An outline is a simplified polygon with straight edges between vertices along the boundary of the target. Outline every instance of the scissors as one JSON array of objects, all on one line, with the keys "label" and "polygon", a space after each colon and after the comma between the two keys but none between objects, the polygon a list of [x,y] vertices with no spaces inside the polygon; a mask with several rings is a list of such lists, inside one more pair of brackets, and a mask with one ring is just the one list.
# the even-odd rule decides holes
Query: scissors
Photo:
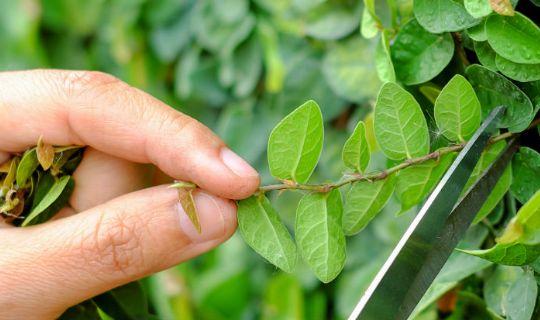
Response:
[{"label": "scissors", "polygon": [[511,140],[503,151],[460,200],[460,195],[482,152],[489,142],[490,137],[494,132],[506,107],[502,106],[494,108],[459,154],[418,213],[398,243],[361,298],[348,319],[373,320],[387,320],[407,319],[427,290],[472,222],[476,214],[490,194],[518,147],[517,139]]}]

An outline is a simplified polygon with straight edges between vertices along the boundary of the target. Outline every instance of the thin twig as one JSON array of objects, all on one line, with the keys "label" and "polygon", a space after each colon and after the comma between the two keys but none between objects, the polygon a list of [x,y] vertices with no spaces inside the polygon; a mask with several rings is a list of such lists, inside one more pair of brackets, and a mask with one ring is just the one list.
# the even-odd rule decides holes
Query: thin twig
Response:
[{"label": "thin twig", "polygon": [[[355,173],[343,176],[339,181],[335,182],[315,184],[303,184],[291,182],[268,185],[259,187],[258,193],[264,193],[279,190],[299,190],[319,192],[328,192],[334,189],[359,181],[375,181],[384,179],[390,175],[395,173],[410,166],[422,163],[432,159],[437,159],[446,154],[459,151],[463,149],[466,143],[462,143],[446,147],[445,147],[421,157],[408,159],[397,165],[383,171],[366,174]],[[507,132],[502,134],[492,137],[488,143],[492,144],[502,140],[508,139],[514,137],[520,133]],[[532,122],[527,129],[528,130],[537,126],[540,122],[540,118]]]}]

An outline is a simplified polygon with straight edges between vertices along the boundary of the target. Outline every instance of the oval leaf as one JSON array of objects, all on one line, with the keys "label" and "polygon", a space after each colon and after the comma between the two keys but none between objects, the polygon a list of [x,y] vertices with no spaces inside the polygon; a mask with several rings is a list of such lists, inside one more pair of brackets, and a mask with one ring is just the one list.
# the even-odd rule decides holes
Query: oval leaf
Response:
[{"label": "oval leaf", "polygon": [[407,158],[411,158],[426,155],[429,151],[429,134],[426,120],[419,105],[412,95],[401,87],[394,83],[387,83],[382,86],[377,99],[374,114],[374,126],[375,134],[378,144],[387,157],[394,160],[401,160]]},{"label": "oval leaf", "polygon": [[469,14],[462,4],[457,1],[449,0],[414,0],[414,14],[419,23],[427,30],[433,33],[451,32],[463,30],[479,23],[480,21]]},{"label": "oval leaf", "polygon": [[540,64],[526,64],[516,63],[504,58],[500,55],[496,55],[495,62],[497,68],[501,73],[510,78],[522,82],[526,82],[540,80]]},{"label": "oval leaf", "polygon": [[532,21],[520,13],[517,13],[513,16],[491,15],[486,22],[486,34],[489,43],[496,53],[509,60],[518,63],[533,64],[540,63],[540,28]]},{"label": "oval leaf", "polygon": [[434,114],[437,126],[443,135],[450,140],[456,142],[463,142],[471,137],[479,126],[481,121],[481,110],[480,103],[470,83],[462,75],[457,75],[452,78],[442,90],[435,103],[434,108]]},{"label": "oval leaf", "polygon": [[344,145],[342,153],[342,159],[344,163],[347,167],[356,171],[357,172],[364,172],[368,165],[370,160],[370,152],[367,140],[366,139],[366,129],[364,124],[361,120],[355,128],[353,132]]},{"label": "oval leaf", "polygon": [[394,43],[391,48],[391,52],[397,78],[407,85],[417,84],[429,81],[439,74],[448,64],[453,56],[454,48],[454,43],[450,34],[447,33],[438,35],[430,33],[421,27],[414,18],[402,27],[395,39]]},{"label": "oval leaf", "polygon": [[291,180],[300,183],[305,183],[311,175],[317,163],[322,150],[323,142],[323,121],[321,111],[316,102],[310,100],[299,107],[283,119],[273,130],[270,135],[268,143],[268,161],[271,174],[275,177],[282,180]]},{"label": "oval leaf", "polygon": [[246,243],[267,260],[273,264],[286,272],[290,272],[294,271],[296,265],[297,255],[296,247],[287,229],[281,221],[277,213],[271,206],[267,198],[253,196],[238,203],[238,223],[240,231]]},{"label": "oval leaf", "polygon": [[486,117],[492,109],[503,104],[508,107],[500,123],[500,127],[506,127],[513,132],[518,132],[527,128],[534,116],[532,103],[528,97],[514,84],[503,76],[484,67],[479,65],[471,65],[466,69],[466,73],[470,82],[473,86],[482,106],[482,111],[483,117]]},{"label": "oval leaf", "polygon": [[322,282],[327,283],[331,281],[340,273],[344,266],[346,255],[345,237],[341,226],[342,212],[341,193],[336,189],[328,193],[315,193],[304,196],[301,200],[297,208],[295,229],[296,241],[300,252],[303,258]]},{"label": "oval leaf", "polygon": [[352,235],[361,231],[383,208],[391,196],[394,189],[395,179],[393,174],[385,179],[372,182],[366,181],[362,181],[354,183],[346,195],[343,219],[343,228],[346,235]]}]

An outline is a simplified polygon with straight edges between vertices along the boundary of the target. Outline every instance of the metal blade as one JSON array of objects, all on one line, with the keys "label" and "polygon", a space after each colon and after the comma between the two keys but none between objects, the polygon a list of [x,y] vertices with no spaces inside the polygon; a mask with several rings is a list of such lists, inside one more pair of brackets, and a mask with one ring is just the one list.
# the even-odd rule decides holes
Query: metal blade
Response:
[{"label": "metal blade", "polygon": [[[461,202],[453,210],[464,187],[490,137],[497,121],[505,107],[497,107],[490,114],[456,158],[398,243],[362,297],[350,316],[348,320],[359,319],[368,320],[407,319],[434,279],[463,235],[499,178],[511,158],[512,150],[507,149],[480,179]],[[508,146],[513,148],[517,145],[513,142]]]}]

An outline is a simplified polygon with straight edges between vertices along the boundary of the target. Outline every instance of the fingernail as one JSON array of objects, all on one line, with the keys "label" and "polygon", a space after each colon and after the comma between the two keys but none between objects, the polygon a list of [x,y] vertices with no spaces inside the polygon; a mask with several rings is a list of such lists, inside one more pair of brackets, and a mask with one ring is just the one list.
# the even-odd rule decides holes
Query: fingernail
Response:
[{"label": "fingernail", "polygon": [[225,147],[221,149],[220,155],[221,159],[225,165],[237,175],[241,177],[251,177],[258,176],[258,172],[253,168],[244,160],[235,153],[228,148]]},{"label": "fingernail", "polygon": [[185,234],[188,236],[192,243],[199,243],[220,238],[225,234],[225,219],[221,208],[213,197],[201,191],[195,191],[194,197],[198,219],[201,226],[201,233],[199,233],[179,203],[177,204],[177,208],[180,214],[180,220],[181,226]]}]

